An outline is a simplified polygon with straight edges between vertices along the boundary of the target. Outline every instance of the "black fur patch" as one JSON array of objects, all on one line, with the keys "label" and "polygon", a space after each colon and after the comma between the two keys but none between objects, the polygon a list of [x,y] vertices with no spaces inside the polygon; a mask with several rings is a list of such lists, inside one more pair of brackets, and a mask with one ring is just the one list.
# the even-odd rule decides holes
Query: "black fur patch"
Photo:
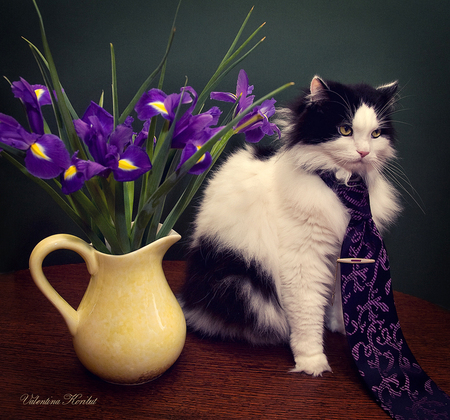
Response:
[{"label": "black fur patch", "polygon": [[[230,250],[220,251],[208,240],[202,239],[199,246],[191,250],[187,262],[187,276],[186,281],[182,288],[180,296],[183,303],[183,311],[199,310],[213,319],[218,319],[237,332],[235,337],[244,339],[256,331],[256,318],[254,312],[249,309],[248,299],[242,291],[250,286],[252,292],[261,296],[281,311],[273,281],[270,276],[254,263],[247,265],[240,256]],[[278,332],[268,329],[264,331],[259,331],[261,342],[273,343],[283,341],[282,337],[277,337]],[[240,338],[238,332],[243,332]]]},{"label": "black fur patch", "polygon": [[270,144],[267,145],[253,144],[251,150],[254,158],[262,161],[270,159],[273,156],[278,152],[279,148],[274,145]]}]

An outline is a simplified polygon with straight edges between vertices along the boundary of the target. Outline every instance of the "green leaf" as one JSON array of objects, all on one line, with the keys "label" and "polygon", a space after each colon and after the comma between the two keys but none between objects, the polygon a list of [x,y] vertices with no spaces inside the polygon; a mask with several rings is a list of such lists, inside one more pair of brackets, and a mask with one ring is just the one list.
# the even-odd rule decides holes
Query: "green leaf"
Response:
[{"label": "green leaf", "polygon": [[[43,55],[37,47],[32,43],[28,40],[26,38],[22,37],[23,40],[27,42],[32,52],[39,67],[45,83],[49,91],[52,87],[52,85],[49,78],[43,68],[50,69],[47,61]],[[73,120],[77,119],[79,118],[69,99],[67,95],[61,85],[61,89],[66,102],[66,104],[69,110]]]},{"label": "green leaf", "polygon": [[127,253],[131,251],[130,242],[128,234],[128,229],[126,217],[125,212],[125,207],[124,186],[122,182],[117,182],[116,180],[115,185],[115,220],[114,220],[117,237],[121,249],[123,253]]},{"label": "green leaf", "polygon": [[2,153],[2,156],[17,168],[26,176],[34,182],[51,196],[51,197],[68,216],[83,230],[98,251],[109,253],[104,244],[99,239],[97,235],[92,231],[90,227],[68,203],[59,195],[57,191],[53,188],[45,181],[30,174],[26,168],[17,160],[7,153]]},{"label": "green leaf", "polygon": [[166,49],[165,53],[161,61],[155,70],[151,73],[138,90],[133,98],[123,112],[120,117],[118,122],[119,124],[123,123],[128,115],[133,111],[134,107],[138,101],[144,93],[149,87],[158,74],[165,65],[169,53],[172,45],[175,33],[175,24],[177,17],[178,12],[181,4],[181,0],[180,1],[177,7],[169,38]]},{"label": "green leaf", "polygon": [[238,32],[230,47],[219,66],[223,64],[230,56],[233,52],[237,44],[237,43],[241,36],[249,20],[254,8],[254,6],[253,6],[247,15]]},{"label": "green leaf", "polygon": [[200,112],[205,102],[213,88],[240,62],[250,54],[264,39],[260,40],[255,46],[242,57],[234,62],[233,62],[248,44],[257,34],[261,30],[265,23],[259,26],[241,45],[236,51],[234,51],[238,41],[248,21],[253,10],[252,8],[240,28],[232,44],[222,60],[216,71],[207,84],[199,96],[195,112]]},{"label": "green leaf", "polygon": [[87,196],[80,190],[71,194],[72,199],[78,202],[78,205],[84,208],[89,214],[95,224],[99,229],[102,233],[109,244],[111,248],[111,253],[116,254],[123,254],[123,251],[118,240],[114,227],[108,219],[97,208]]},{"label": "green leaf", "polygon": [[124,192],[125,212],[126,226],[130,235],[131,230],[133,211],[135,191],[135,181],[124,182]]},{"label": "green leaf", "polygon": [[256,48],[264,41],[264,37],[246,53],[234,62],[230,61],[237,56],[232,57],[228,63],[228,67],[220,69],[220,73],[217,73],[208,83],[204,90],[199,97],[199,100],[196,108],[198,108],[198,112],[200,112],[204,104],[210,93],[219,82],[234,68],[248,56]]},{"label": "green leaf", "polygon": [[56,106],[60,111],[63,123],[68,136],[68,138],[73,150],[79,150],[79,157],[86,160],[86,156],[84,150],[75,130],[72,120],[70,112],[67,105],[61,88],[61,84],[59,78],[53,58],[50,49],[46,35],[43,20],[35,0],[33,0],[34,5],[38,15],[41,34],[44,52],[44,55],[48,63],[51,80],[58,100]]},{"label": "green leaf", "polygon": [[191,176],[189,183],[183,192],[179,199],[166,218],[155,239],[158,239],[168,235],[181,215],[185,210],[202,184],[209,172],[214,166],[223,151],[228,143],[228,141],[234,134],[234,130],[229,130],[223,137],[223,138],[216,143],[211,150],[212,160],[210,167],[201,174],[196,176]]},{"label": "green leaf", "polygon": [[116,64],[114,48],[112,43],[110,44],[111,58],[112,80],[112,91],[113,111],[114,127],[116,127],[118,123],[119,113],[118,99],[117,80]]}]

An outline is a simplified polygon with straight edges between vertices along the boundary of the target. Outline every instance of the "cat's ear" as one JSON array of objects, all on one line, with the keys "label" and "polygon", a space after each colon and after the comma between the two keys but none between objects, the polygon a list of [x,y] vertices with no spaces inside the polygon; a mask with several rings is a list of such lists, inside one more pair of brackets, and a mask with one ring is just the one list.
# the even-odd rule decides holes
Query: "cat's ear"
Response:
[{"label": "cat's ear", "polygon": [[385,95],[390,96],[392,96],[391,97],[395,95],[398,89],[398,81],[394,81],[394,82],[380,86],[376,89]]},{"label": "cat's ear", "polygon": [[327,98],[327,92],[329,88],[325,82],[318,76],[316,74],[312,80],[310,86],[310,99],[313,101],[317,101],[322,100]]}]

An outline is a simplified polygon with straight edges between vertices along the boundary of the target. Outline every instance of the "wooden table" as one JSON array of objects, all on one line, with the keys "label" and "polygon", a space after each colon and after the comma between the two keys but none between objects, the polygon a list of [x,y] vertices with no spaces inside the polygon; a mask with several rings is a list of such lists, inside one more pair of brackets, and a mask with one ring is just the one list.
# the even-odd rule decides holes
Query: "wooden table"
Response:
[{"label": "wooden table", "polygon": [[[136,386],[119,386],[106,383],[91,374],[80,364],[73,350],[70,335],[61,316],[34,285],[27,269],[16,273],[0,275],[1,288],[0,323],[0,369],[1,374],[0,405],[0,419],[256,419],[385,419],[389,418],[370,397],[359,379],[350,356],[345,337],[339,334],[325,333],[325,346],[333,372],[317,378],[287,372],[294,365],[289,347],[254,348],[246,344],[205,340],[189,332],[184,350],[175,365],[156,381]],[[411,349],[422,366],[444,391],[450,394],[450,313],[418,298],[395,292],[396,304],[403,330]],[[72,306],[77,307],[87,285],[88,277],[84,264],[47,267],[43,269],[51,283]],[[184,262],[164,262],[166,276],[175,293],[183,282]],[[47,404],[32,404],[36,399]]]}]

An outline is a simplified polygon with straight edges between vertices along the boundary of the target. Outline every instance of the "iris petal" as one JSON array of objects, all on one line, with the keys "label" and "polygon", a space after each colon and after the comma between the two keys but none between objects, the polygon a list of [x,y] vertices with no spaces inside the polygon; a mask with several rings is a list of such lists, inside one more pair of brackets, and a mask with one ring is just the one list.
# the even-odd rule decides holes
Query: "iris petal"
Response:
[{"label": "iris petal", "polygon": [[65,170],[63,174],[65,182],[66,181],[71,179],[77,174],[77,170],[75,165],[71,165],[70,167]]},{"label": "iris petal", "polygon": [[[164,92],[159,89],[152,89],[142,95],[142,96],[136,104],[135,110],[139,119],[143,121],[150,119],[154,116],[161,114],[162,111],[164,115],[167,115],[167,111],[165,107],[164,102],[167,96]],[[153,104],[163,104],[158,107]]]},{"label": "iris petal", "polygon": [[253,85],[249,86],[248,76],[246,72],[242,69],[241,69],[238,75],[238,77],[236,89],[236,96],[246,96],[251,94],[254,88],[254,86]]},{"label": "iris petal", "polygon": [[237,106],[235,111],[235,115],[239,114],[243,110],[247,108],[252,104],[254,99],[254,95],[250,95],[254,89],[253,85],[249,86],[248,81],[248,77],[245,71],[242,68],[239,73],[236,88],[236,94],[231,93],[219,92],[211,92],[210,97],[211,99],[228,102],[236,102],[239,98],[239,102]]},{"label": "iris petal", "polygon": [[50,179],[57,176],[66,168],[70,165],[70,158],[64,144],[57,136],[50,134],[46,134],[38,139],[35,143],[33,149],[32,147],[27,151],[25,159],[25,165],[28,171],[35,176],[44,179]]},{"label": "iris petal", "polygon": [[144,173],[151,169],[151,163],[147,153],[137,146],[130,145],[120,157],[117,166],[113,171],[115,180],[123,182],[135,180]]},{"label": "iris petal", "polygon": [[108,152],[108,146],[107,141],[114,127],[114,123],[112,115],[92,101],[82,118],[74,121],[75,130],[80,138],[84,141],[95,161],[105,165],[105,157]]},{"label": "iris petal", "polygon": [[255,143],[260,141],[265,135],[272,135],[276,133],[280,139],[281,134],[279,129],[274,123],[270,123],[269,118],[271,116],[275,113],[275,99],[269,99],[271,100],[266,100],[259,106],[254,108],[252,112],[244,117],[239,123],[239,125],[234,128],[235,132],[240,132],[245,133],[245,138],[247,142]]},{"label": "iris petal", "polygon": [[45,105],[50,105],[52,104],[50,95],[48,90],[46,86],[45,86],[37,84],[31,86],[35,93],[39,104],[40,106]]},{"label": "iris petal", "polygon": [[154,101],[156,102],[150,102],[148,105],[156,110],[157,113],[164,114],[168,115],[168,112],[163,102],[158,102]]},{"label": "iris petal", "polygon": [[138,167],[133,164],[130,160],[126,159],[120,159],[118,163],[118,168],[121,170],[126,171],[130,171],[138,169]]},{"label": "iris petal", "polygon": [[37,158],[49,161],[51,161],[51,159],[46,155],[45,150],[39,143],[35,143],[30,146],[30,149],[33,155]]},{"label": "iris petal", "polygon": [[245,132],[245,140],[250,143],[256,143],[260,141],[264,136],[265,135],[261,129],[257,128],[254,129],[250,130],[249,130]]},{"label": "iris petal", "polygon": [[[188,172],[189,173],[194,175],[198,175],[202,173],[210,166],[212,162],[212,158],[210,153],[206,152]],[[201,146],[197,144],[197,146],[192,143],[188,143],[183,150],[181,155],[180,162],[177,168],[178,169],[190,158],[199,150]]]},{"label": "iris petal", "polygon": [[204,113],[196,115],[191,115],[189,114],[182,117],[177,123],[172,142],[172,148],[184,148],[189,141],[194,142],[199,141],[204,138],[205,130],[208,130],[212,126],[217,124],[221,113],[222,113],[218,107],[213,107]]},{"label": "iris petal", "polygon": [[61,173],[60,179],[62,187],[61,189],[64,194],[70,194],[82,188],[84,182],[96,175],[101,174],[107,168],[95,162],[82,160],[77,157],[78,151],[74,153],[74,154],[71,160],[70,165],[65,171]]},{"label": "iris petal", "polygon": [[237,98],[238,97],[234,94],[229,92],[211,92],[210,95],[210,99],[215,100],[228,102],[232,102],[232,103],[236,102]]},{"label": "iris petal", "polygon": [[35,141],[39,136],[35,134],[31,134],[24,129],[14,118],[4,114],[0,114],[0,142],[20,150],[27,150]]},{"label": "iris petal", "polygon": [[[28,118],[30,125],[32,131],[38,134],[44,134],[44,122],[42,113],[40,108],[40,104],[37,96],[35,90],[25,79],[21,78],[20,77],[20,81],[13,82],[11,86],[13,93],[15,97],[21,99],[25,106]],[[39,85],[39,89],[47,89],[43,86]]]},{"label": "iris petal", "polygon": [[76,171],[73,175],[66,178],[64,174],[64,181],[61,182],[62,185],[61,190],[64,194],[70,194],[75,192],[81,189],[84,184],[85,180],[82,174]]},{"label": "iris petal", "polygon": [[109,135],[112,131],[114,127],[114,117],[103,108],[91,100],[91,103],[85,112],[82,118],[83,121],[88,122],[90,121],[90,117],[95,117],[99,120],[99,125],[102,129],[103,133]]},{"label": "iris petal", "polygon": [[127,145],[131,143],[132,139],[133,131],[131,127],[124,125],[126,124],[122,124],[117,126],[113,133],[111,135],[109,141],[110,144],[116,146],[118,150],[123,150]]},{"label": "iris petal", "polygon": [[191,87],[187,86],[180,89],[182,93],[175,93],[167,96],[164,102],[166,110],[169,112],[166,118],[172,121],[174,120],[178,109],[180,105],[191,104],[189,108],[183,111],[185,116],[191,114],[194,109],[197,102],[198,97],[196,91]]}]

